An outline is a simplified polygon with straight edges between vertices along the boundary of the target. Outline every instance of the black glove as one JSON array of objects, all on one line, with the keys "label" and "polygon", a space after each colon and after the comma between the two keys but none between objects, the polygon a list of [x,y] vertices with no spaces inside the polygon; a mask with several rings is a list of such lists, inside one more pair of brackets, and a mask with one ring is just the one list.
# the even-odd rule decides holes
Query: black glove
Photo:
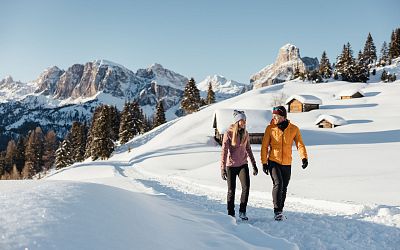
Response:
[{"label": "black glove", "polygon": [[222,179],[226,181],[227,179],[227,174],[226,169],[221,169],[221,175]]},{"label": "black glove", "polygon": [[253,166],[253,174],[255,177],[258,173],[258,169],[257,166]]},{"label": "black glove", "polygon": [[307,158],[303,158],[302,161],[302,167],[303,169],[307,168],[308,164],[308,159]]},{"label": "black glove", "polygon": [[269,175],[269,168],[268,164],[263,164],[263,172],[267,175]]}]

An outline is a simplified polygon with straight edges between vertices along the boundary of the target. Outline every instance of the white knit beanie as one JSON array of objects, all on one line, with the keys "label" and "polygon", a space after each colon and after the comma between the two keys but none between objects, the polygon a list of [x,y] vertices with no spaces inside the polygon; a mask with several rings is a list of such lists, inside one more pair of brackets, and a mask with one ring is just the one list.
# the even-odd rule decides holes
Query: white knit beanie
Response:
[{"label": "white knit beanie", "polygon": [[241,120],[246,120],[246,116],[244,112],[245,111],[242,111],[234,110],[233,115],[233,123],[235,123]]}]

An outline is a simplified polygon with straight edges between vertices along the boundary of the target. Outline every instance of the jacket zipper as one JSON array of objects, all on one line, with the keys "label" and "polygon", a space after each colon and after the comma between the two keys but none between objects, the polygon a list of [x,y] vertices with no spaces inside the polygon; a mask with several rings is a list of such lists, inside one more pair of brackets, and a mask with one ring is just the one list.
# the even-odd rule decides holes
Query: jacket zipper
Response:
[{"label": "jacket zipper", "polygon": [[283,165],[283,152],[284,146],[283,148],[284,144],[284,131],[282,131],[282,145],[281,160],[281,165]]}]

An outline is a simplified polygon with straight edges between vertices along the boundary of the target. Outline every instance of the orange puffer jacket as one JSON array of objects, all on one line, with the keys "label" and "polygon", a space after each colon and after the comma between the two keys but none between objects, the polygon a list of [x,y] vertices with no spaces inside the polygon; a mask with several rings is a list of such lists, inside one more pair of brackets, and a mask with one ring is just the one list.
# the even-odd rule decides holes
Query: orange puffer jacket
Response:
[{"label": "orange puffer jacket", "polygon": [[291,165],[292,161],[292,145],[294,141],[297,148],[299,152],[301,159],[308,158],[307,155],[306,149],[301,136],[300,131],[298,127],[289,122],[288,127],[283,131],[276,125],[272,123],[266,127],[263,139],[261,149],[261,161],[264,165],[270,160],[282,165]]}]

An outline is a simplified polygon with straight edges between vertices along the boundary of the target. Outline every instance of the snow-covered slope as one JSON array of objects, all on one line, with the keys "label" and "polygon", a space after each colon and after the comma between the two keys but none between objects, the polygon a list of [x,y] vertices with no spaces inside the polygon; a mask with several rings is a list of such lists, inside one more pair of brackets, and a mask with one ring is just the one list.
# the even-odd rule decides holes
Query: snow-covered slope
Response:
[{"label": "snow-covered slope", "polygon": [[0,182],[1,195],[0,216],[0,249],[160,249],[288,249],[298,249],[296,245],[285,240],[270,236],[258,229],[245,224],[237,224],[236,221],[220,213],[214,213],[210,214],[207,210],[188,205],[181,201],[172,199],[144,185],[139,182],[123,176],[121,168],[106,164],[85,166],[64,171],[46,181],[18,181]]},{"label": "snow-covered slope", "polygon": [[[251,91],[209,107],[199,112],[169,123],[160,128],[134,140],[117,151],[110,161],[119,161],[124,166],[124,174],[129,177],[142,180],[145,184],[180,200],[185,200],[216,212],[225,211],[226,183],[220,179],[219,166],[221,148],[213,141],[212,117],[216,108],[264,109],[270,107],[274,95],[278,92],[283,92],[289,96],[295,94],[310,94],[322,98],[321,108],[307,113],[289,113],[289,119],[300,127],[309,154],[310,164],[306,170],[300,169],[301,162],[295,148],[293,156],[292,175],[286,207],[287,222],[277,225],[272,222],[271,179],[262,173],[251,179],[250,203],[249,214],[251,224],[274,236],[286,238],[303,249],[395,249],[400,242],[400,199],[398,194],[400,173],[396,155],[400,148],[400,113],[400,103],[397,97],[400,93],[400,82],[371,84],[337,82],[314,84],[293,81]],[[315,120],[322,114],[342,116],[348,124],[331,129],[320,129],[315,124]],[[337,100],[334,94],[353,87],[362,88],[366,96],[359,99]],[[260,154],[260,145],[251,145],[258,159]],[[130,154],[126,151],[127,147],[133,148]]]},{"label": "snow-covered slope", "polygon": [[[397,154],[400,148],[400,100],[400,80],[393,83],[351,83],[336,81],[327,83],[311,84],[298,81],[291,81],[253,90],[207,107],[196,113],[173,120],[119,147],[109,160],[95,162],[87,161],[53,173],[46,179],[38,181],[21,181],[1,182],[0,225],[1,248],[12,249],[27,247],[50,246],[57,248],[95,248],[99,249],[116,248],[158,248],[158,241],[166,248],[233,249],[297,249],[398,249],[400,242],[400,174]],[[299,95],[313,95],[322,100],[321,108],[305,113],[288,113],[289,120],[299,126],[309,155],[309,167],[303,171],[297,151],[293,147],[292,175],[288,190],[285,212],[288,219],[281,223],[273,221],[271,193],[272,184],[270,177],[262,173],[260,160],[260,145],[252,145],[260,172],[258,176],[251,176],[251,187],[248,211],[249,225],[234,221],[226,215],[226,182],[221,179],[219,169],[221,148],[213,139],[213,117],[215,109],[270,109],[275,96],[280,94],[284,96]],[[332,129],[318,128],[314,123],[320,115],[341,116],[347,123]],[[336,94],[348,89],[361,89],[365,97],[356,99],[338,100]],[[237,185],[237,205],[241,186]],[[169,245],[170,238],[177,241],[174,246]]]}]

